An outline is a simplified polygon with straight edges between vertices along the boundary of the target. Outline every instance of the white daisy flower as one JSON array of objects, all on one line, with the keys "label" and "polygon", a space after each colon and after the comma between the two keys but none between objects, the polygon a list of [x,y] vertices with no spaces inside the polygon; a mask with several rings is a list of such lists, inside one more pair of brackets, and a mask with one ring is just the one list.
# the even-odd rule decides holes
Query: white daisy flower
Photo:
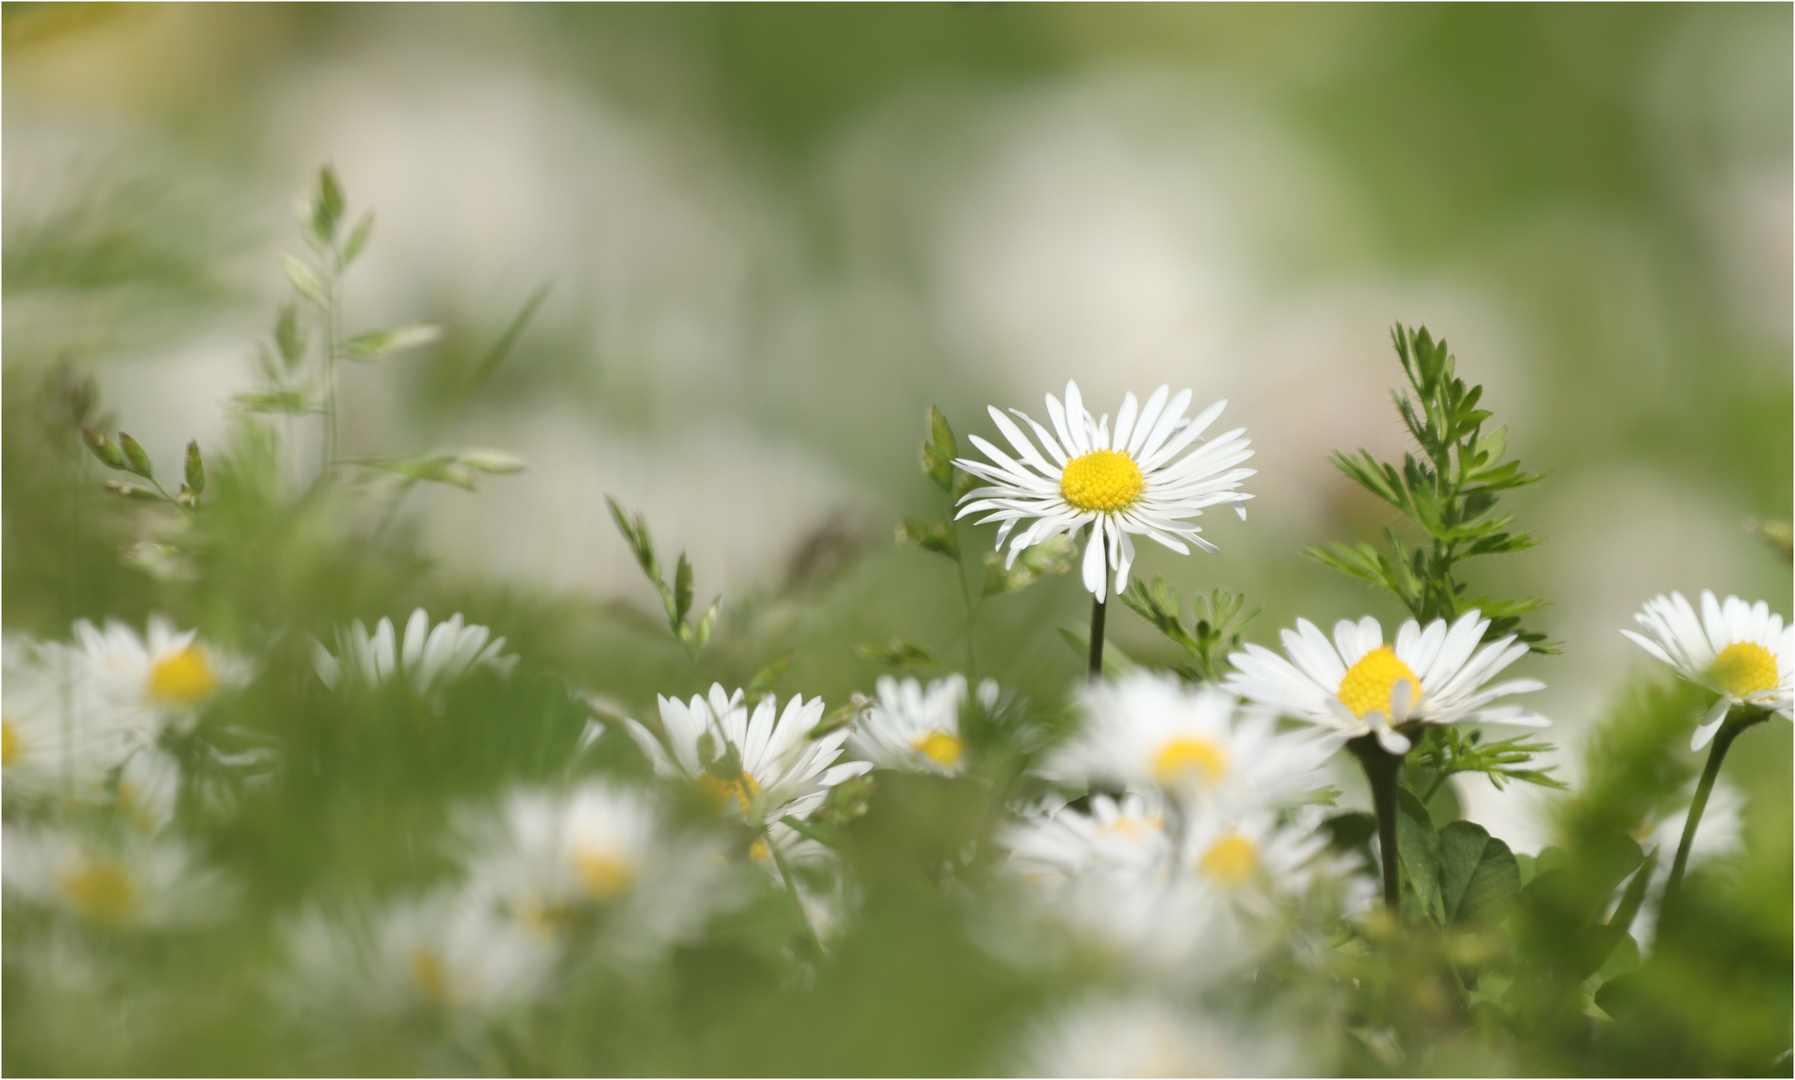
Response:
[{"label": "white daisy flower", "polygon": [[111,619],[101,631],[84,619],[73,625],[77,643],[106,692],[119,706],[134,710],[151,738],[168,728],[190,727],[198,709],[223,689],[248,682],[248,667],[243,661],[198,641],[196,630],[178,631],[164,617],[150,616],[146,636],[140,637],[131,627]]},{"label": "white daisy flower", "polygon": [[502,654],[505,637],[492,638],[490,629],[480,625],[464,625],[460,612],[432,628],[427,612],[419,607],[409,616],[402,640],[396,636],[392,620],[382,617],[371,636],[359,620],[338,631],[338,654],[333,654],[320,643],[314,642],[313,666],[321,680],[332,689],[351,686],[370,687],[401,680],[418,694],[430,695],[482,665],[507,675],[518,660],[516,656]]},{"label": "white daisy flower", "polygon": [[[1134,552],[1131,535],[1144,535],[1182,554],[1189,554],[1187,542],[1212,553],[1219,549],[1199,536],[1200,528],[1185,521],[1212,505],[1230,502],[1244,519],[1244,502],[1253,496],[1235,490],[1255,470],[1234,467],[1252,455],[1240,428],[1206,441],[1200,437],[1226,406],[1220,401],[1187,422],[1183,414],[1193,395],[1186,389],[1167,402],[1169,387],[1160,386],[1141,408],[1132,392],[1125,395],[1112,435],[1107,413],[1099,420],[1086,411],[1076,384],[1068,381],[1064,406],[1049,393],[1045,401],[1053,432],[1016,409],[1012,413],[1033,430],[1040,448],[994,406],[987,410],[1018,456],[1013,458],[976,434],[970,440],[990,461],[956,460],[954,465],[989,483],[966,494],[959,516],[988,511],[980,523],[1001,522],[996,545],[1000,549],[1019,521],[1033,520],[1010,544],[1009,562],[1023,549],[1088,525],[1092,529],[1083,560],[1083,583],[1099,602],[1106,598],[1107,569],[1113,569],[1115,592],[1126,590]],[[1178,456],[1197,441],[1203,444],[1183,457]]]},{"label": "white daisy flower", "polygon": [[1643,611],[1635,616],[1650,637],[1630,630],[1620,631],[1656,658],[1672,666],[1681,676],[1721,694],[1697,727],[1691,746],[1698,751],[1711,740],[1733,706],[1753,705],[1792,719],[1792,704],[1795,700],[1795,626],[1785,626],[1782,616],[1772,614],[1764,601],[1749,605],[1734,595],[1719,603],[1711,591],[1702,591],[1700,620],[1683,594],[1660,595],[1647,602]]},{"label": "white daisy flower", "polygon": [[388,1018],[404,1013],[440,1010],[485,1013],[533,998],[545,987],[560,953],[551,940],[530,933],[473,893],[442,890],[392,904],[371,917],[363,912],[332,916],[313,908],[284,928],[291,965],[276,993],[296,1010]]},{"label": "white daisy flower", "polygon": [[4,889],[24,902],[53,907],[97,928],[174,929],[204,922],[221,913],[231,895],[215,874],[202,867],[186,847],[172,838],[128,833],[113,843],[60,827],[7,827],[4,832]]},{"label": "white daisy flower", "polygon": [[1168,866],[1173,851],[1164,803],[1157,798],[1130,793],[1119,799],[1099,794],[1090,796],[1088,814],[1064,805],[1042,807],[1026,815],[1023,821],[1002,831],[999,841],[1011,851],[1009,866],[1028,880],[1040,881],[1069,879],[1099,866],[1149,873]]},{"label": "white daisy flower", "polygon": [[1044,1077],[1222,1077],[1302,1074],[1292,1057],[1296,1039],[1243,1032],[1238,1023],[1225,1023],[1179,1007],[1157,996],[1132,995],[1123,997],[1098,997],[1068,1005],[1035,1024],[1024,1040],[1012,1075]]},{"label": "white daisy flower", "polygon": [[1165,864],[1147,871],[1094,863],[1070,877],[1020,881],[985,933],[985,944],[1020,967],[1099,964],[1123,975],[1189,986],[1208,984],[1227,976],[1252,957],[1243,936],[1229,931],[1229,914],[1215,895],[1204,889],[1188,874],[1169,876]]},{"label": "white daisy flower", "polygon": [[1528,651],[1512,635],[1477,649],[1489,622],[1472,609],[1450,625],[1437,619],[1424,630],[1411,618],[1400,627],[1393,647],[1384,644],[1381,626],[1375,618],[1338,622],[1332,643],[1308,620],[1299,618],[1296,629],[1280,633],[1289,660],[1255,644],[1229,657],[1236,671],[1223,684],[1226,689],[1285,715],[1353,736],[1374,735],[1389,754],[1407,753],[1411,739],[1398,728],[1415,725],[1478,722],[1546,726],[1549,721],[1516,704],[1493,705],[1498,698],[1545,688],[1535,679],[1516,679],[1485,687],[1485,683]]},{"label": "white daisy flower", "polygon": [[732,899],[731,875],[720,839],[670,829],[647,795],[592,780],[568,792],[518,791],[507,798],[496,826],[482,827],[484,846],[470,861],[469,889],[489,897],[523,926],[546,938],[591,919],[605,943],[627,960],[640,959],[664,945],[689,940],[699,932],[710,915]]},{"label": "white daisy flower", "polygon": [[1197,817],[1183,837],[1182,859],[1187,870],[1236,917],[1251,921],[1270,921],[1287,905],[1305,897],[1322,884],[1347,877],[1352,864],[1331,855],[1326,835],[1318,828],[1321,810],[1312,806],[1285,825],[1269,810],[1232,816],[1208,815]]},{"label": "white daisy flower", "polygon": [[[848,734],[844,728],[811,740],[808,735],[823,717],[823,700],[793,696],[782,713],[770,694],[750,711],[742,689],[728,695],[720,684],[713,684],[707,697],[695,696],[688,701],[658,697],[665,745],[636,720],[626,720],[626,729],[652,762],[658,775],[695,782],[720,810],[730,807],[752,822],[775,821],[788,815],[804,818],[822,804],[830,787],[871,770],[871,762],[853,761],[836,764]],[[715,773],[721,762],[732,758],[740,763],[735,779],[725,779]]]},{"label": "white daisy flower", "polygon": [[138,742],[121,722],[124,713],[103,696],[80,651],[9,635],[4,639],[2,668],[3,697],[0,701],[0,770],[8,800],[59,794],[85,801],[103,796],[108,773],[134,749]]},{"label": "white daisy flower", "polygon": [[1173,677],[1143,671],[1120,680],[1094,685],[1085,691],[1083,703],[1089,720],[1082,733],[1052,756],[1045,771],[1056,777],[1116,784],[1135,789],[1157,788],[1184,799],[1196,799],[1211,807],[1260,807],[1293,797],[1319,785],[1321,771],[1339,742],[1307,732],[1278,733],[1274,716],[1260,710],[1240,711],[1234,694],[1212,687],[1190,688]]},{"label": "white daisy flower", "polygon": [[[930,682],[926,688],[915,678],[898,679],[882,675],[876,682],[878,697],[870,702],[846,739],[851,754],[882,768],[949,774],[961,771],[965,746],[960,730],[960,714],[968,686],[963,675],[956,674]],[[994,700],[997,689],[994,681],[986,680],[980,686],[980,700]]]}]

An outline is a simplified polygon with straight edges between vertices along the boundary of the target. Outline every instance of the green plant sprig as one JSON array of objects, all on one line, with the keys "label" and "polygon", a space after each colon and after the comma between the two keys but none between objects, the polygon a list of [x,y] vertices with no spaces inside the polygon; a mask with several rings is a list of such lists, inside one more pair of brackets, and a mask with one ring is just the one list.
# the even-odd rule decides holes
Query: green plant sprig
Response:
[{"label": "green plant sprig", "polygon": [[1487,775],[1495,788],[1500,791],[1508,782],[1520,782],[1558,790],[1567,790],[1567,785],[1551,774],[1551,765],[1543,769],[1527,767],[1536,755],[1555,751],[1553,744],[1534,741],[1527,735],[1485,743],[1481,730],[1465,729],[1452,725],[1430,725],[1405,760],[1405,783],[1428,805],[1450,776],[1459,773],[1481,773]]},{"label": "green plant sprig", "polygon": [[[672,586],[665,581],[644,516],[639,512],[631,517],[613,497],[607,495],[606,500],[617,528],[631,548],[644,574],[656,588],[663,602],[669,629],[693,660],[708,642],[720,611],[721,597],[716,598],[696,624],[690,618],[694,597],[693,569],[684,551],[679,555]],[[783,665],[777,671],[763,672],[769,687],[783,670]]]},{"label": "green plant sprig", "polygon": [[1150,585],[1136,578],[1121,596],[1122,601],[1157,628],[1161,633],[1184,649],[1190,658],[1189,662],[1174,665],[1174,670],[1189,682],[1218,683],[1232,668],[1225,657],[1241,647],[1242,632],[1260,613],[1260,609],[1244,611],[1245,597],[1219,589],[1214,590],[1206,597],[1200,594],[1193,598],[1193,619],[1187,627],[1182,618],[1182,605],[1177,589],[1157,575]]},{"label": "green plant sprig", "polygon": [[1401,466],[1376,460],[1368,451],[1335,452],[1333,462],[1348,478],[1400,511],[1426,538],[1412,545],[1386,526],[1387,555],[1369,543],[1310,548],[1309,558],[1392,593],[1416,619],[1424,623],[1478,609],[1491,621],[1484,640],[1513,634],[1534,652],[1555,653],[1559,649],[1544,634],[1521,627],[1521,618],[1545,605],[1536,597],[1508,600],[1466,595],[1467,587],[1457,576],[1461,562],[1472,557],[1523,551],[1537,544],[1531,533],[1513,529],[1513,515],[1495,513],[1501,493],[1537,483],[1544,475],[1522,471],[1517,461],[1506,460],[1506,427],[1483,431],[1492,413],[1480,407],[1483,386],[1469,386],[1455,374],[1455,360],[1443,339],[1436,342],[1425,327],[1410,330],[1398,324],[1391,337],[1413,394],[1394,393],[1397,409],[1422,454],[1406,453]]}]

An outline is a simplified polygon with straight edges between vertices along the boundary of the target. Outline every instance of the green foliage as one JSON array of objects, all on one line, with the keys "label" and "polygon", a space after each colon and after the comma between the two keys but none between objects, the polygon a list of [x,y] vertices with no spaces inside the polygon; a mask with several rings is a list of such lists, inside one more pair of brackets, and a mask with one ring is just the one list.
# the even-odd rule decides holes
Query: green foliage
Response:
[{"label": "green foliage", "polygon": [[639,512],[631,517],[614,498],[607,495],[606,499],[614,522],[629,546],[644,574],[656,588],[663,602],[668,628],[692,658],[709,642],[722,603],[718,596],[695,625],[689,618],[693,602],[693,571],[684,551],[678,557],[673,586],[667,584],[653,546],[645,517]]},{"label": "green foliage", "polygon": [[1541,634],[1521,627],[1521,617],[1543,606],[1537,598],[1510,600],[1466,596],[1467,585],[1457,578],[1458,564],[1471,557],[1523,551],[1536,543],[1530,534],[1513,530],[1513,515],[1496,513],[1500,493],[1536,483],[1542,476],[1523,472],[1516,461],[1505,461],[1506,427],[1482,430],[1491,413],[1481,408],[1482,386],[1469,386],[1455,374],[1455,360],[1443,339],[1436,343],[1425,327],[1411,330],[1398,325],[1391,332],[1411,393],[1394,395],[1403,422],[1423,453],[1405,454],[1401,466],[1376,460],[1368,451],[1335,452],[1334,463],[1347,477],[1400,512],[1425,539],[1417,545],[1404,540],[1395,529],[1385,528],[1388,554],[1367,543],[1310,548],[1308,555],[1316,561],[1389,592],[1422,624],[1478,608],[1490,621],[1486,641],[1513,633],[1537,652],[1557,651]]},{"label": "green foliage", "polygon": [[1186,651],[1190,661],[1174,667],[1188,681],[1218,683],[1231,669],[1226,656],[1240,648],[1242,631],[1260,614],[1257,609],[1243,614],[1245,597],[1215,588],[1206,598],[1200,594],[1193,600],[1193,617],[1189,627],[1183,621],[1178,590],[1157,575],[1150,585],[1137,578],[1121,596],[1122,601],[1156,627],[1159,631]]},{"label": "green foliage", "polygon": [[1536,755],[1554,752],[1553,745],[1522,736],[1486,742],[1482,730],[1454,725],[1429,725],[1423,729],[1414,747],[1405,758],[1405,782],[1412,790],[1423,793],[1423,801],[1431,804],[1434,796],[1452,775],[1462,773],[1480,773],[1488,776],[1497,790],[1514,781],[1561,790],[1567,788],[1564,783],[1551,775],[1552,767],[1541,769],[1530,767]]}]

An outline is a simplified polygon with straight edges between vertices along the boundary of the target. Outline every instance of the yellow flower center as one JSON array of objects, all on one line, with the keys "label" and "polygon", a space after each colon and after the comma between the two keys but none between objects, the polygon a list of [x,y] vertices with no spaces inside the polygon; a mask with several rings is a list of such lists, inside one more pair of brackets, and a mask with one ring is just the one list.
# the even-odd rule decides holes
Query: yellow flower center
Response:
[{"label": "yellow flower center", "polygon": [[1773,688],[1778,684],[1778,667],[1776,657],[1760,645],[1750,642],[1734,642],[1721,651],[1707,671],[1731,696],[1743,698],[1752,693]]},{"label": "yellow flower center", "polygon": [[101,860],[70,871],[62,876],[60,883],[70,903],[80,915],[95,922],[107,924],[120,924],[132,913],[137,901],[137,887],[126,871],[115,863]]},{"label": "yellow flower center", "polygon": [[1193,736],[1178,736],[1168,741],[1154,757],[1152,767],[1155,778],[1161,783],[1169,785],[1196,780],[1212,784],[1222,779],[1228,772],[1228,756],[1225,748],[1213,741]]},{"label": "yellow flower center", "polygon": [[15,761],[23,749],[22,740],[15,727],[10,721],[0,719],[0,765],[10,765]]},{"label": "yellow flower center", "polygon": [[937,731],[915,740],[914,747],[937,764],[946,767],[954,765],[960,757],[964,748],[963,740],[951,734]]},{"label": "yellow flower center", "polygon": [[744,814],[761,787],[745,769],[735,781],[725,781],[707,772],[700,775],[697,782],[700,789],[717,810],[723,810],[733,798]]},{"label": "yellow flower center", "polygon": [[437,1005],[446,1003],[448,999],[448,979],[444,965],[435,951],[426,947],[418,947],[411,951],[409,962],[412,977],[427,1002]]},{"label": "yellow flower center", "polygon": [[747,851],[753,861],[763,861],[771,857],[770,847],[764,837],[754,840]]},{"label": "yellow flower center", "polygon": [[610,900],[629,890],[633,885],[636,875],[634,867],[614,854],[590,849],[579,849],[572,858],[574,872],[585,895],[598,900]]},{"label": "yellow flower center", "polygon": [[190,706],[202,701],[217,689],[217,680],[203,653],[195,647],[189,646],[179,652],[157,661],[153,666],[146,689],[146,697],[154,704]]},{"label": "yellow flower center", "polygon": [[1127,453],[1099,448],[1070,460],[1062,472],[1061,495],[1069,503],[1083,511],[1112,512],[1126,508],[1138,498],[1145,486],[1143,474],[1138,466]]},{"label": "yellow flower center", "polygon": [[1226,888],[1238,887],[1252,877],[1258,865],[1256,846],[1248,837],[1233,831],[1218,840],[1200,857],[1198,869],[1204,876]]},{"label": "yellow flower center", "polygon": [[1105,834],[1122,836],[1132,840],[1138,839],[1164,829],[1164,816],[1142,817],[1125,815],[1118,818],[1100,831]]},{"label": "yellow flower center", "polygon": [[1387,646],[1380,646],[1367,653],[1347,671],[1340,684],[1338,698],[1355,716],[1361,719],[1373,711],[1389,712],[1392,693],[1399,682],[1406,681],[1410,684],[1411,704],[1418,703],[1420,696],[1420,682],[1411,669]]}]

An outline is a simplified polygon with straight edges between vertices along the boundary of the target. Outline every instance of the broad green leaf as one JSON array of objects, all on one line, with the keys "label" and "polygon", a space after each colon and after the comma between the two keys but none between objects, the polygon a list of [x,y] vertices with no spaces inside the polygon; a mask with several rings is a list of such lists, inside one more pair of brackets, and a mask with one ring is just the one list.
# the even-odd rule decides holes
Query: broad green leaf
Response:
[{"label": "broad green leaf", "polygon": [[1425,807],[1414,793],[1405,788],[1399,788],[1397,794],[1397,835],[1399,860],[1414,890],[1424,912],[1438,920],[1443,920],[1439,870],[1440,856],[1440,838]]},{"label": "broad green leaf", "polygon": [[1445,918],[1449,925],[1496,919],[1506,910],[1520,889],[1519,868],[1514,856],[1504,841],[1492,837],[1482,827],[1468,821],[1455,821],[1439,830],[1439,881]]}]

